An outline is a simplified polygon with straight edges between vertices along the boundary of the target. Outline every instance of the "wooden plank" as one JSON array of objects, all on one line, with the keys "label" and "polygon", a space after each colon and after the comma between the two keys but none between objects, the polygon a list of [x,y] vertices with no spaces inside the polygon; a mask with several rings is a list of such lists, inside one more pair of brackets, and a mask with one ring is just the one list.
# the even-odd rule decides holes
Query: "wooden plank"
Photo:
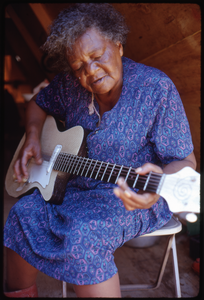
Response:
[{"label": "wooden plank", "polygon": [[36,16],[44,29],[48,35],[49,30],[48,29],[48,28],[52,21],[52,20],[45,9],[43,5],[44,4],[36,3],[29,3],[30,6]]},{"label": "wooden plank", "polygon": [[[35,61],[35,65],[37,60],[38,69],[39,68],[41,73],[37,76],[35,81],[37,80],[39,85],[39,78],[42,76],[50,81],[53,79],[54,75],[49,72],[46,72],[42,65],[42,61],[41,61],[43,53],[39,48],[39,40],[34,39],[31,33],[28,28],[30,24],[24,23],[24,19],[21,15],[20,12],[22,11],[22,7],[18,5],[16,8],[16,6],[12,7],[13,6],[9,5],[6,8],[7,12],[16,26],[16,27],[20,33],[23,38],[23,39],[28,46],[30,50],[28,54],[31,53],[34,55]],[[43,33],[45,31],[44,30],[41,26],[40,22],[39,24],[42,29]],[[33,19],[31,17],[31,23]],[[33,13],[31,8],[30,11]],[[19,9],[21,9],[20,11],[19,13]],[[26,24],[28,25],[26,28]],[[37,18],[36,21],[38,21]],[[29,62],[32,63],[32,61]]]},{"label": "wooden plank", "polygon": [[125,55],[136,61],[139,61],[167,47],[200,30],[201,26],[201,11],[199,5],[191,3],[192,4],[184,3],[113,3],[113,6],[121,12],[125,16],[127,23],[130,27],[130,31],[125,49]]},{"label": "wooden plank", "polygon": [[[175,84],[181,96],[182,96],[190,92],[200,91],[201,83],[201,49],[200,45],[201,39],[201,32],[198,32],[161,51],[155,54],[140,61],[140,62],[157,68],[165,72],[172,80]],[[200,104],[200,100],[199,98],[193,101],[199,101],[196,103]]]},{"label": "wooden plank", "polygon": [[12,57],[13,55],[14,59],[17,54],[21,59],[17,62],[19,67],[29,83],[31,84],[32,88],[33,88],[37,85],[42,81],[44,80],[46,75],[42,70],[36,59],[25,41],[15,25],[12,21],[12,19],[11,18],[9,24],[6,24],[5,31],[6,39],[7,41],[10,46],[12,53]]},{"label": "wooden plank", "polygon": [[12,19],[19,31],[28,45],[31,51],[37,60],[40,65],[41,63],[41,59],[42,55],[38,47],[27,29],[12,7],[13,6],[9,5],[6,8],[6,10],[9,15]]},{"label": "wooden plank", "polygon": [[46,2],[42,4],[43,7],[50,18],[52,20],[53,20],[57,17],[60,12],[61,11],[67,8],[72,4],[74,4],[69,2],[59,3],[46,3]]},{"label": "wooden plank", "polygon": [[197,162],[197,171],[200,172],[201,168],[200,164],[201,162],[200,144],[201,142],[201,118],[200,109],[198,106],[192,105],[188,105],[186,106],[184,105],[187,117],[188,117],[188,119],[191,131],[193,143],[194,145],[194,152]]},{"label": "wooden plank", "polygon": [[200,171],[200,124],[201,120],[200,118],[201,92],[201,49],[200,45],[201,37],[201,31],[187,37],[173,45],[148,57],[140,62],[145,64],[159,69],[166,73],[172,80],[177,88],[180,94],[189,122],[191,130],[194,145],[195,149],[194,151],[197,159],[198,166],[197,170]]}]

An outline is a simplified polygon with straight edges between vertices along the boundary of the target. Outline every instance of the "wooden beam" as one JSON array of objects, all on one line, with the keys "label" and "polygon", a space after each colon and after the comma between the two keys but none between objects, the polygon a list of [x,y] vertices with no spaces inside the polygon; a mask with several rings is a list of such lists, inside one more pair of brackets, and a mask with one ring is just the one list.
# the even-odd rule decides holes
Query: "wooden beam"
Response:
[{"label": "wooden beam", "polygon": [[47,34],[48,34],[48,28],[52,21],[52,20],[43,6],[43,4],[37,3],[29,3],[29,5],[38,19],[44,29]]},{"label": "wooden beam", "polygon": [[[173,47],[178,46],[176,45],[184,42],[182,41],[189,40],[189,38],[200,35],[201,34],[201,30],[198,31],[180,40],[175,43],[168,46],[169,47],[163,48],[164,49],[157,51],[159,52],[154,53],[149,56],[144,58],[144,59],[138,61],[139,63],[146,64],[146,61],[152,60],[159,55],[166,51],[168,51],[168,49]],[[197,49],[200,50],[200,48]]]},{"label": "wooden beam", "polygon": [[26,28],[25,26],[14,10],[11,5],[6,6],[6,10],[9,15],[12,19],[14,23],[18,29],[21,34],[28,45],[33,54],[37,60],[39,64],[41,64],[41,60],[42,54],[29,32]]},{"label": "wooden beam", "polygon": [[25,41],[28,46],[30,50],[33,54],[39,65],[39,66],[42,70],[42,72],[49,81],[51,81],[53,78],[53,74],[51,74],[45,71],[42,67],[42,63],[41,61],[43,53],[40,51],[39,46],[38,46],[28,30],[15,11],[10,4],[6,8],[7,13],[13,21],[16,27]]},{"label": "wooden beam", "polygon": [[17,54],[21,59],[17,62],[16,60],[17,65],[24,75],[27,81],[31,84],[32,88],[33,88],[37,85],[47,77],[45,73],[42,69],[40,65],[37,61],[26,42],[20,33],[18,29],[12,21],[11,24],[5,28],[6,40],[7,43],[10,47],[10,53],[14,60]]}]

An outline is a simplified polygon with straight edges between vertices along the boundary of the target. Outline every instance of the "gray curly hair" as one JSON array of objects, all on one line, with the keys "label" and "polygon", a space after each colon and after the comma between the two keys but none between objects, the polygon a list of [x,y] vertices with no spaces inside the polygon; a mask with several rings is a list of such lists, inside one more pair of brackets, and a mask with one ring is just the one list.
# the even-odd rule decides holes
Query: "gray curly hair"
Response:
[{"label": "gray curly hair", "polygon": [[67,60],[66,53],[71,53],[72,47],[77,39],[82,35],[90,28],[95,28],[99,31],[101,35],[115,43],[118,41],[124,46],[126,41],[129,30],[124,18],[119,12],[114,9],[112,5],[105,3],[82,3],[78,4],[72,5],[70,7],[61,11],[50,27],[50,33],[45,43],[41,48],[46,52],[48,59],[52,65],[50,68],[54,71],[65,71],[70,73],[71,69]]}]

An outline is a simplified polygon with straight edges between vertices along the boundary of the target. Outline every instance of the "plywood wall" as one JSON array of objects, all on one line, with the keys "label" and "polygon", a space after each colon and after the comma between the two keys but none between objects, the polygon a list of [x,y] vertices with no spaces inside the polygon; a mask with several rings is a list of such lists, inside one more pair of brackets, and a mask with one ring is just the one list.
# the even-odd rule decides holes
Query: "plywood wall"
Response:
[{"label": "plywood wall", "polygon": [[195,151],[194,149],[198,165],[197,170],[200,171],[200,130],[201,82],[201,13],[199,5],[195,4],[169,3],[153,3],[129,4],[123,3],[121,4],[113,4],[115,8],[125,15],[128,24],[131,30],[128,39],[124,54],[128,57],[134,60],[159,69],[166,73],[172,80],[176,86],[180,94],[190,125]]}]

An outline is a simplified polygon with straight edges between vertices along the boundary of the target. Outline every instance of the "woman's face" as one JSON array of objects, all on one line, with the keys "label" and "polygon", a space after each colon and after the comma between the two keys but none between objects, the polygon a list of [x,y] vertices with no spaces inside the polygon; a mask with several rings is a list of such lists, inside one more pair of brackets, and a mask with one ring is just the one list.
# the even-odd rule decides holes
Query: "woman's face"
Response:
[{"label": "woman's face", "polygon": [[91,28],[84,33],[81,37],[77,39],[74,45],[72,54],[68,56],[68,61],[76,77],[79,78],[81,85],[89,91],[98,94],[104,94],[110,92],[111,90],[115,91],[122,86],[122,62],[121,57],[123,54],[123,48],[120,42],[115,44],[111,41],[103,37],[96,28]]}]

